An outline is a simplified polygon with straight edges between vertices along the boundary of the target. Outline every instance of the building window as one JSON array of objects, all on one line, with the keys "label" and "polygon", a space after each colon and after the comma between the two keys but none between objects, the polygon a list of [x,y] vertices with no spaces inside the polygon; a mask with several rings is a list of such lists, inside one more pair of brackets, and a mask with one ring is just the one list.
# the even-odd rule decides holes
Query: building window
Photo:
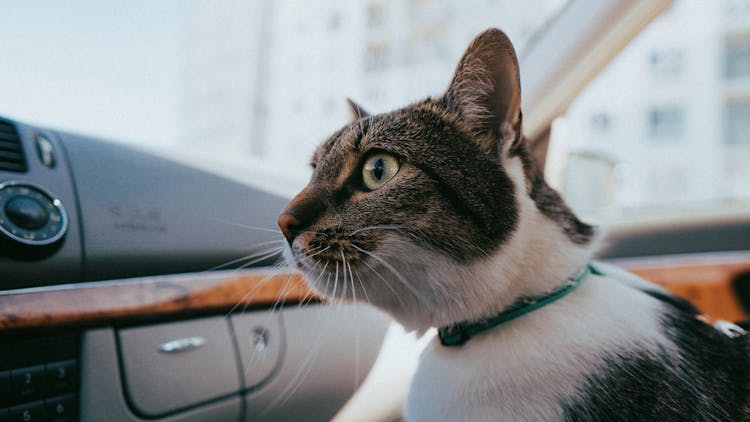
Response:
[{"label": "building window", "polygon": [[744,37],[742,38],[730,39],[726,42],[724,54],[724,71],[725,77],[729,79],[736,78],[741,78],[750,76],[750,38]]},{"label": "building window", "polygon": [[336,102],[334,98],[332,97],[328,97],[324,100],[323,105],[321,109],[323,115],[328,115],[332,114],[335,110],[336,106]]},{"label": "building window", "polygon": [[372,85],[368,87],[366,93],[366,97],[371,104],[377,104],[383,99],[384,95],[383,89],[377,86],[372,86]]},{"label": "building window", "polygon": [[645,183],[644,188],[651,197],[649,202],[657,203],[669,198],[678,198],[683,195],[688,191],[688,184],[690,179],[685,170],[679,163],[670,165],[662,162],[655,166],[649,166],[643,169],[647,172],[647,183]]},{"label": "building window", "polygon": [[367,23],[370,28],[378,27],[384,24],[386,19],[386,5],[381,2],[375,2],[368,5],[367,10]]},{"label": "building window", "polygon": [[746,0],[726,0],[725,10],[728,16],[731,18],[735,17],[739,14],[746,14],[750,13],[750,1]]},{"label": "building window", "polygon": [[424,24],[419,27],[411,30],[403,52],[405,64],[420,64],[433,62],[444,63],[452,63],[455,59],[450,52],[452,52],[446,42],[446,29],[444,24]]},{"label": "building window", "polygon": [[684,53],[682,50],[675,48],[651,52],[649,59],[649,65],[652,74],[658,77],[675,77],[681,75],[684,69]]},{"label": "building window", "polygon": [[596,113],[591,116],[589,122],[592,130],[598,134],[603,134],[609,132],[612,124],[610,115],[604,112]]},{"label": "building window", "polygon": [[329,17],[328,22],[328,29],[332,31],[336,30],[337,29],[341,26],[341,22],[342,20],[341,15],[337,12],[335,12]]},{"label": "building window", "polygon": [[365,61],[365,68],[367,71],[380,70],[388,67],[390,51],[389,45],[385,43],[372,43],[367,46],[367,51]]},{"label": "building window", "polygon": [[669,106],[667,107],[657,107],[653,108],[648,112],[647,119],[647,129],[649,136],[657,140],[675,140],[684,134],[684,110],[676,106]]},{"label": "building window", "polygon": [[750,145],[750,99],[743,101],[730,102],[725,109],[724,118],[724,143],[728,145]]},{"label": "building window", "polygon": [[297,99],[291,103],[291,107],[292,113],[298,115],[303,113],[305,107],[302,101],[302,100]]}]

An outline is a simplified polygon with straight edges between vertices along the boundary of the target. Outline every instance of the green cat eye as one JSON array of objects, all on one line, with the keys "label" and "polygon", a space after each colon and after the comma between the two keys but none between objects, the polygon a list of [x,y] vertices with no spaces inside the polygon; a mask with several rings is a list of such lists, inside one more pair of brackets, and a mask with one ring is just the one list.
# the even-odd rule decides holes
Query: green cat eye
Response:
[{"label": "green cat eye", "polygon": [[390,155],[382,153],[371,155],[365,162],[362,170],[363,182],[368,189],[373,190],[379,188],[391,179],[399,171],[399,164],[397,159]]}]

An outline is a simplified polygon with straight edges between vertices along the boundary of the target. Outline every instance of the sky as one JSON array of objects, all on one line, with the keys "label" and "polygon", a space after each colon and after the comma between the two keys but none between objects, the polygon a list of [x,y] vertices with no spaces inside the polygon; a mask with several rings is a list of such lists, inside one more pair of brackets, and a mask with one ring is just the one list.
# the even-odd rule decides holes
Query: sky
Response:
[{"label": "sky", "polygon": [[4,3],[0,19],[0,116],[49,127],[143,144],[176,144],[181,59],[180,46],[182,37],[181,16],[184,3],[177,0],[150,1],[146,0],[110,1],[80,0],[61,1],[51,0],[24,0]]}]

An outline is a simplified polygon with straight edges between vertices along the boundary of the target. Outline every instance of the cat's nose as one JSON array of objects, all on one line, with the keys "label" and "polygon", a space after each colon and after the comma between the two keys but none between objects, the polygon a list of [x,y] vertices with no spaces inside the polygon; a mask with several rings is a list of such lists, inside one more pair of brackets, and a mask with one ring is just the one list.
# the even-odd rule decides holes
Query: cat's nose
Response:
[{"label": "cat's nose", "polygon": [[278,224],[284,236],[290,244],[291,244],[299,230],[303,228],[303,223],[296,217],[292,213],[288,212],[284,212],[279,216],[278,220]]}]

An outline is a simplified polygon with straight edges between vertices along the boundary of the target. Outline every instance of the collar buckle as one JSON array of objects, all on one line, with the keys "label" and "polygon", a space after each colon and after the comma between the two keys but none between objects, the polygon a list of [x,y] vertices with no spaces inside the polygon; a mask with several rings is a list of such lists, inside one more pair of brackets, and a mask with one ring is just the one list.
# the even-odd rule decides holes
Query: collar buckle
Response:
[{"label": "collar buckle", "polygon": [[443,346],[456,346],[465,344],[471,336],[467,331],[464,324],[458,323],[446,327],[442,327],[438,330],[438,334],[440,341]]}]

